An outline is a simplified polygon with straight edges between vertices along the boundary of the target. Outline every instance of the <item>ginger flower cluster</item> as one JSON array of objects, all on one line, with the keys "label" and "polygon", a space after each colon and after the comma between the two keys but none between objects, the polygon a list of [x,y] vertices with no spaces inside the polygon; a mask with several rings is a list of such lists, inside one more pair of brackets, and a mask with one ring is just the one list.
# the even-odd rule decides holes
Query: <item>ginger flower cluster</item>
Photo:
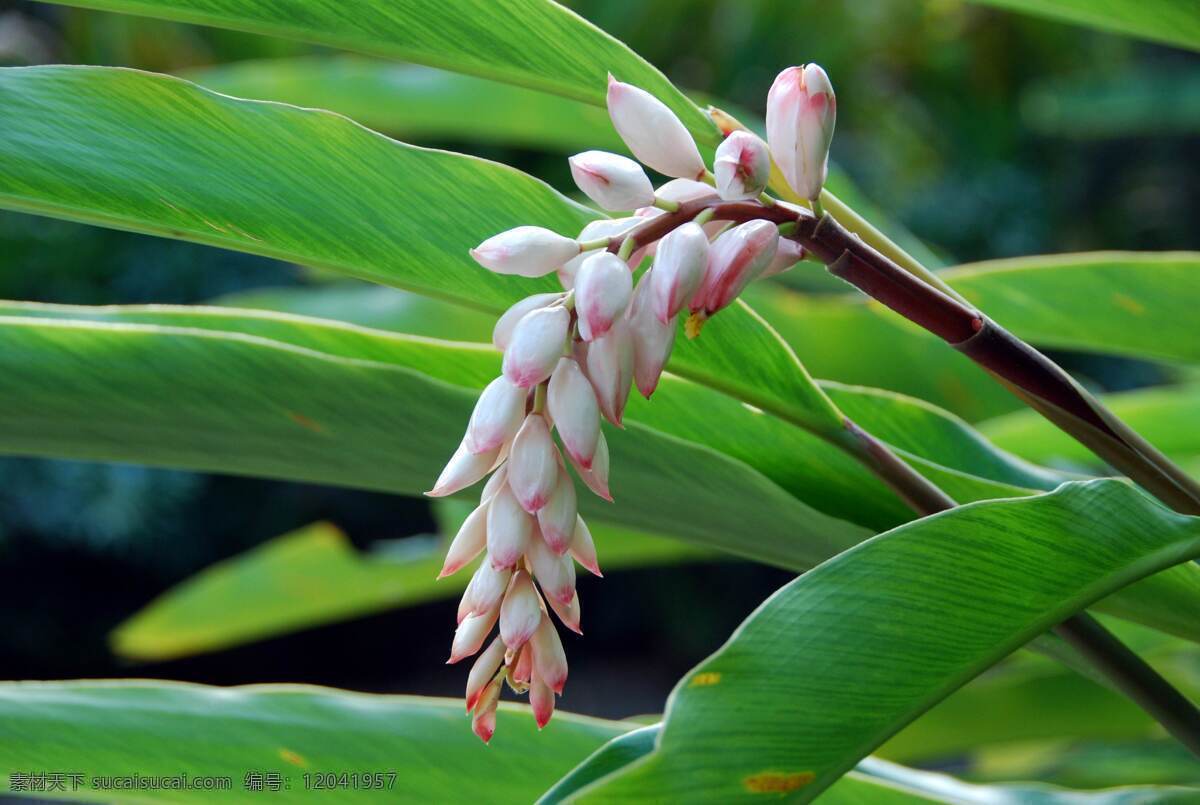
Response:
[{"label": "ginger flower cluster", "polygon": [[[436,497],[454,494],[488,477],[479,500],[448,548],[441,577],[457,573],[483,554],[461,600],[449,664],[475,656],[466,684],[466,705],[475,733],[486,743],[494,732],[502,685],[528,697],[539,728],[549,721],[567,678],[567,660],[554,620],[581,634],[575,563],[600,576],[595,544],[578,510],[578,492],[571,470],[590,492],[609,502],[609,452],[600,419],[619,427],[633,385],[647,398],[655,391],[684,316],[688,337],[697,335],[704,321],[732,303],[751,281],[787,270],[804,256],[802,248],[769,219],[721,220],[722,202],[781,203],[764,194],[774,160],[790,187],[803,198],[816,200],[823,183],[835,114],[835,98],[824,70],[812,64],[781,72],[768,94],[767,143],[747,131],[734,131],[720,144],[710,173],[689,131],[669,107],[642,89],[609,78],[607,105],[614,127],[637,160],[603,151],[587,151],[569,158],[571,173],[579,189],[603,210],[626,215],[591,222],[574,238],[529,225],[496,234],[469,252],[480,265],[497,273],[537,278],[555,272],[564,290],[532,295],[516,303],[496,321],[492,343],[503,352],[502,373],[481,392],[463,439],[428,495]],[[656,189],[642,165],[671,178]],[[674,216],[661,234],[649,237],[660,216]],[[635,282],[635,274],[647,260],[652,263]]]}]

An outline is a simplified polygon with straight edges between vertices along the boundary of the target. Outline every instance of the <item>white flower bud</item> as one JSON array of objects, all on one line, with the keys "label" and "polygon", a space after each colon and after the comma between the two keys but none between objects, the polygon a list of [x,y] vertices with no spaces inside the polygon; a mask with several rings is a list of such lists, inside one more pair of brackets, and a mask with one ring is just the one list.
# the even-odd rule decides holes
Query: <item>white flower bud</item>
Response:
[{"label": "white flower bud", "polygon": [[466,657],[475,654],[495,625],[500,613],[498,606],[485,613],[467,617],[457,627],[452,644],[451,655],[446,664],[454,664]]},{"label": "white flower bud", "polygon": [[482,491],[480,499],[481,504],[487,503],[507,482],[507,466],[500,466],[498,470],[489,478]]},{"label": "white flower bud", "polygon": [[500,454],[500,447],[481,453],[473,453],[467,449],[465,440],[459,446],[443,470],[433,488],[424,494],[431,497],[445,497],[474,484],[490,472]]},{"label": "white flower bud", "polygon": [[545,541],[535,535],[531,540],[526,555],[527,561],[544,594],[549,598],[566,605],[575,596],[575,572],[572,557],[565,555],[559,555],[552,551]]},{"label": "white flower bud", "polygon": [[708,267],[700,288],[690,304],[692,312],[702,311],[711,316],[732,302],[746,286],[763,272],[776,255],[779,240],[778,229],[775,224],[764,220],[752,220],[737,226],[720,236],[710,249]]},{"label": "white flower bud", "polygon": [[590,530],[581,516],[577,516],[576,524],[570,544],[570,551],[573,558],[595,576],[602,577],[598,562],[597,553]]},{"label": "white flower bud", "polygon": [[632,160],[616,154],[593,150],[577,154],[569,159],[571,173],[579,189],[603,209],[608,211],[631,210],[652,204],[654,200],[654,188],[641,166]]},{"label": "white flower bud", "polygon": [[461,600],[458,615],[458,623],[468,616],[482,614],[490,610],[501,601],[511,576],[511,569],[496,570],[489,561],[484,561],[475,571]]},{"label": "white flower bud", "polygon": [[501,604],[499,620],[501,637],[509,650],[516,650],[532,637],[543,616],[540,599],[527,572],[519,571],[515,573]]},{"label": "white flower bud", "polygon": [[606,440],[602,432],[598,441],[591,468],[586,470],[568,456],[573,466],[580,478],[596,495],[609,502],[613,500],[609,490],[608,480],[609,470],[609,452]]},{"label": "white flower bud", "polygon": [[628,313],[628,321],[634,344],[634,379],[639,390],[648,400],[656,388],[664,367],[672,351],[677,328],[675,319],[671,319],[665,324],[659,320],[653,309],[651,287],[655,269],[651,268],[640,281]]},{"label": "white flower bud", "polygon": [[694,222],[689,222],[668,233],[659,243],[653,270],[649,275],[650,289],[650,303],[655,315],[663,325],[667,325],[691,300],[704,277],[708,262],[709,246],[708,238],[701,226]]},{"label": "white flower bud", "polygon": [[593,387],[574,359],[563,357],[559,362],[549,382],[547,402],[549,412],[565,448],[583,467],[590,467],[600,432],[600,413]]},{"label": "white flower bud", "polygon": [[[594,241],[603,238],[611,238],[624,234],[645,221],[637,216],[616,219],[602,219],[589,222],[580,233],[578,240],[582,242]],[[574,287],[575,278],[582,263],[589,257],[603,250],[599,248],[585,251],[565,263],[558,271],[558,277],[564,288],[569,290]]]},{"label": "white flower bud", "polygon": [[547,602],[564,626],[577,634],[582,635],[580,600],[577,592],[566,605],[553,598],[548,598]]},{"label": "white flower bud", "polygon": [[580,247],[576,241],[540,227],[530,226],[520,226],[487,239],[469,253],[479,264],[499,274],[518,275],[526,277],[539,277],[557,270],[564,263],[579,253]]},{"label": "white flower bud", "polygon": [[768,94],[766,117],[767,138],[772,156],[790,187],[802,198],[812,200],[819,196],[827,175],[828,154],[836,123],[836,99],[828,77],[822,68],[814,63],[801,67],[789,67],[777,76]]},{"label": "white flower bud", "polygon": [[508,381],[521,388],[530,388],[548,379],[562,353],[566,340],[570,323],[570,314],[562,305],[538,309],[526,314],[516,325],[504,353],[503,372]]},{"label": "white flower bud", "polygon": [[599,407],[605,418],[618,427],[622,426],[623,413],[633,380],[635,355],[634,348],[634,338],[628,321],[619,318],[607,334],[588,345],[586,355],[587,375],[593,387]]},{"label": "white flower bud", "polygon": [[618,81],[610,75],[607,94],[607,106],[613,125],[622,139],[639,161],[665,175],[696,180],[704,174],[705,166],[692,137],[678,117],[662,102],[642,89]]},{"label": "white flower bud", "polygon": [[503,661],[506,647],[498,636],[476,659],[469,673],[465,695],[466,711],[469,712],[475,708],[485,687],[491,682]]},{"label": "white flower bud", "polygon": [[486,539],[489,561],[495,569],[513,568],[526,551],[533,529],[533,521],[530,516],[520,505],[507,485],[496,493],[489,504],[487,518],[487,534]]},{"label": "white flower bud", "polygon": [[533,652],[534,677],[541,680],[555,692],[561,694],[567,678],[568,672],[566,659],[562,644],[549,617],[544,615],[537,625],[530,642]]},{"label": "white flower bud", "polygon": [[[662,199],[682,204],[688,202],[708,198],[717,198],[718,191],[708,184],[690,179],[677,178],[660,185],[655,191],[657,196]],[[652,208],[660,215],[663,211],[656,208]]]},{"label": "white flower bud", "polygon": [[739,130],[729,135],[717,149],[714,164],[714,172],[719,193],[723,200],[740,200],[757,198],[767,186],[771,169],[771,157],[766,143],[750,132]]},{"label": "white flower bud", "polygon": [[576,277],[574,292],[579,331],[584,340],[591,341],[604,335],[611,328],[613,321],[627,308],[632,290],[632,273],[624,261],[608,251],[602,251],[586,259]]},{"label": "white flower bud", "polygon": [[555,705],[555,695],[549,686],[536,677],[530,681],[529,695],[530,705],[539,730],[545,727],[552,717]]},{"label": "white flower bud", "polygon": [[495,449],[512,439],[520,425],[525,412],[525,406],[528,390],[512,385],[502,376],[493,380],[480,395],[470,419],[464,443],[472,453],[484,453]]},{"label": "white flower bud", "polygon": [[[560,466],[556,486],[547,504],[538,511],[537,518],[542,537],[550,549],[557,554],[564,554],[568,549],[573,537],[577,516],[577,496],[574,484],[568,472]],[[536,534],[531,540],[536,539]]]},{"label": "white flower bud", "polygon": [[511,339],[513,331],[520,320],[528,313],[547,306],[563,298],[564,293],[543,293],[529,296],[513,304],[497,321],[493,331],[492,342],[496,349],[504,351]]},{"label": "white flower bud", "polygon": [[558,471],[558,453],[545,418],[540,413],[530,413],[525,419],[513,442],[508,463],[508,485],[523,509],[532,515],[546,505],[556,484]]},{"label": "white flower bud", "polygon": [[465,520],[448,548],[443,567],[438,577],[439,579],[453,574],[474,559],[485,548],[487,530],[486,526],[488,505],[484,503],[472,511]]}]

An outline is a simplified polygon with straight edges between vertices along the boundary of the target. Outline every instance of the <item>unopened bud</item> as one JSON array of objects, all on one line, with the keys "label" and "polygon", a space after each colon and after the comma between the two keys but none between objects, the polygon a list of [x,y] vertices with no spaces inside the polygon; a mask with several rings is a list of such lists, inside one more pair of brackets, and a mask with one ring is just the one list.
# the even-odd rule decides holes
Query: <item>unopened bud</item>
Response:
[{"label": "unopened bud", "polygon": [[533,634],[543,616],[539,596],[527,572],[519,571],[515,573],[501,604],[499,617],[500,633],[502,639],[509,650],[519,649]]},{"label": "unopened bud", "polygon": [[716,190],[708,184],[691,179],[676,178],[661,185],[655,191],[657,197],[664,200],[682,204],[688,202],[708,198],[715,198],[719,195]]},{"label": "unopened bud", "polygon": [[565,448],[583,467],[590,467],[600,432],[600,412],[593,388],[574,359],[565,357],[560,359],[548,386],[547,406]]},{"label": "unopened bud", "polygon": [[[626,233],[633,228],[644,222],[636,216],[616,219],[602,219],[589,222],[582,230],[578,239],[581,243],[592,242],[605,238],[612,238]],[[578,255],[565,263],[558,271],[558,277],[564,289],[573,289],[575,278],[582,263],[589,257],[604,249],[598,248],[582,252]]]},{"label": "unopened bud", "polygon": [[520,505],[507,484],[492,499],[488,506],[486,542],[488,551],[488,559],[495,569],[513,568],[526,551],[533,529],[533,521],[530,516]]},{"label": "unopened bud", "polygon": [[486,544],[487,526],[486,528],[488,506],[485,502],[472,511],[465,520],[448,548],[443,567],[438,577],[439,579],[453,574],[470,562],[482,551]]},{"label": "unopened bud", "polygon": [[824,70],[815,63],[801,67],[789,67],[777,76],[768,94],[766,117],[767,138],[772,156],[790,187],[802,198],[812,200],[818,198],[827,176],[828,155],[836,120],[836,101],[832,86]]},{"label": "unopened bud", "polygon": [[469,673],[465,695],[466,712],[469,712],[475,708],[485,687],[491,682],[504,659],[506,647],[498,636],[475,660]]},{"label": "unopened bud", "polygon": [[586,259],[580,268],[575,281],[575,306],[578,316],[579,331],[584,340],[591,341],[607,333],[618,316],[623,313],[629,302],[632,290],[632,273],[624,261],[608,251],[602,251]]},{"label": "unopened bud", "polygon": [[499,351],[504,351],[507,347],[516,326],[523,317],[534,310],[546,307],[563,298],[564,293],[543,293],[529,296],[513,304],[498,320],[493,330],[492,343]]},{"label": "unopened bud", "polygon": [[572,557],[553,552],[544,540],[535,535],[531,540],[526,555],[527,561],[544,594],[549,598],[567,604],[575,594],[575,572]]},{"label": "unopened bud", "polygon": [[496,570],[489,561],[483,561],[475,571],[461,600],[458,615],[458,623],[471,615],[478,615],[489,611],[500,602],[508,585],[511,575],[511,569]]},{"label": "unopened bud", "polygon": [[470,255],[483,266],[497,273],[530,277],[539,277],[557,270],[564,263],[579,253],[580,249],[578,242],[541,227],[529,226],[520,226],[489,238],[470,251]]},{"label": "unopened bud", "polygon": [[[575,487],[569,473],[560,467],[557,483],[546,505],[537,512],[537,519],[542,538],[554,553],[563,554],[568,550],[573,536],[577,514],[577,497]],[[537,539],[535,534],[530,541]]]},{"label": "unopened bud", "polygon": [[498,606],[485,613],[466,617],[457,627],[453,640],[450,657],[446,664],[453,664],[468,656],[475,654],[495,625],[500,613]]},{"label": "unopened bud", "polygon": [[568,456],[573,466],[580,478],[596,495],[609,502],[613,500],[609,490],[608,478],[609,474],[609,452],[606,440],[602,432],[598,441],[591,468],[584,468]]},{"label": "unopened bud", "polygon": [[705,273],[708,261],[709,245],[708,238],[701,226],[693,221],[682,225],[660,240],[649,282],[650,303],[655,315],[663,325],[667,325],[690,301],[699,287]]},{"label": "unopened bud", "polygon": [[595,392],[599,407],[605,418],[618,427],[622,426],[623,413],[633,381],[635,355],[633,335],[628,320],[618,319],[608,333],[588,344],[586,356],[587,375]]},{"label": "unopened bud", "polygon": [[531,645],[533,652],[534,677],[541,680],[555,692],[561,694],[568,675],[567,662],[561,641],[549,617],[543,614],[531,639]]},{"label": "unopened bud", "polygon": [[470,419],[464,443],[472,453],[484,453],[495,449],[512,439],[521,423],[525,410],[527,390],[513,385],[501,376],[492,381],[481,394]]},{"label": "unopened bud", "polygon": [[487,684],[478,699],[472,720],[472,730],[484,743],[488,743],[493,735],[496,727],[496,714],[502,685],[500,679],[496,678]]},{"label": "unopened bud", "polygon": [[678,117],[664,103],[640,88],[620,82],[610,75],[607,96],[607,107],[615,129],[633,154],[644,164],[667,176],[696,179],[705,174],[705,166],[692,137]]},{"label": "unopened bud", "polygon": [[576,526],[570,544],[570,551],[573,558],[595,576],[602,577],[598,562],[597,553],[590,530],[581,516],[577,516]]},{"label": "unopened bud", "polygon": [[508,462],[508,484],[519,503],[529,514],[534,514],[544,506],[549,499],[557,480],[558,466],[558,453],[545,418],[539,413],[529,413],[513,441]]},{"label": "unopened bud", "polygon": [[779,240],[778,229],[775,224],[764,220],[752,220],[737,226],[720,236],[710,249],[707,272],[699,290],[690,304],[690,310],[711,316],[732,302],[748,284],[760,275],[775,257]]},{"label": "unopened bud", "polygon": [[781,237],[778,242],[778,248],[775,256],[770,263],[759,276],[760,280],[783,273],[792,268],[795,264],[804,259],[805,251],[801,245],[792,239]]},{"label": "unopened bud", "polygon": [[527,314],[516,324],[509,342],[504,352],[503,369],[504,376],[513,384],[522,388],[532,387],[548,379],[556,365],[565,343],[570,322],[570,314],[562,304],[535,310]]},{"label": "unopened bud", "polygon": [[771,159],[767,144],[748,131],[738,131],[729,135],[717,149],[714,162],[714,172],[719,193],[723,200],[740,200],[757,198],[765,189],[770,176]]},{"label": "unopened bud", "polygon": [[578,187],[601,208],[609,211],[632,210],[654,203],[654,189],[642,166],[630,159],[619,155],[601,151],[586,151],[571,157],[569,162],[572,175]]},{"label": "unopened bud", "polygon": [[652,268],[639,282],[638,287],[628,311],[628,322],[634,341],[634,378],[639,391],[648,399],[657,387],[661,375],[673,348],[677,328],[675,319],[671,319],[665,324],[658,318],[653,309],[651,286],[656,268]]},{"label": "unopened bud", "polygon": [[431,497],[442,497],[450,495],[474,484],[490,472],[500,454],[500,447],[481,453],[472,453],[463,441],[459,446],[443,470],[433,488],[424,494]]},{"label": "unopened bud", "polygon": [[580,603],[577,591],[567,604],[553,598],[548,598],[547,602],[562,624],[577,634],[582,635]]},{"label": "unopened bud", "polygon": [[555,695],[549,686],[535,677],[530,683],[529,692],[530,704],[539,730],[545,727],[553,715],[555,704]]}]

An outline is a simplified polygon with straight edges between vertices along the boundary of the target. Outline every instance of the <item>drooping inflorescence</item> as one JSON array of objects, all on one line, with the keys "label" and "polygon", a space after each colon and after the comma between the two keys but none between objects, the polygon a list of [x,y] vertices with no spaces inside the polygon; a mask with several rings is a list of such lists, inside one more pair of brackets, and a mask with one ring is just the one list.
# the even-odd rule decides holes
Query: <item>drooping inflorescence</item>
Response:
[{"label": "drooping inflorescence", "polygon": [[[590,491],[609,502],[609,454],[600,418],[620,427],[627,398],[634,384],[647,399],[653,394],[674,346],[680,316],[686,314],[686,335],[695,337],[706,320],[733,302],[751,281],[788,269],[805,255],[796,241],[781,237],[778,223],[739,213],[737,222],[720,218],[721,202],[744,202],[764,208],[783,203],[764,195],[773,159],[799,197],[816,200],[822,186],[836,108],[831,86],[822,68],[812,64],[783,71],[768,97],[768,144],[749,132],[735,131],[719,146],[711,173],[686,127],[666,105],[643,90],[610,78],[607,99],[611,122],[639,162],[673,178],[656,189],[639,163],[617,154],[589,150],[570,158],[571,172],[579,188],[604,211],[634,211],[627,217],[592,221],[574,239],[536,226],[522,226],[497,234],[469,252],[479,264],[497,273],[536,277],[556,272],[564,291],[536,294],[514,304],[496,323],[492,343],[503,352],[502,374],[484,389],[471,416],[465,436],[428,495],[451,495],[488,477],[477,508],[468,516],[448,549],[441,577],[458,572],[483,553],[460,603],[449,663],[477,655],[468,677],[465,702],[477,736],[490,741],[503,683],[528,696],[539,728],[548,722],[567,678],[567,660],[552,617],[581,634],[575,563],[600,576],[593,538],[578,511],[577,490],[567,464]],[[635,282],[634,275],[648,258],[652,263]]]}]

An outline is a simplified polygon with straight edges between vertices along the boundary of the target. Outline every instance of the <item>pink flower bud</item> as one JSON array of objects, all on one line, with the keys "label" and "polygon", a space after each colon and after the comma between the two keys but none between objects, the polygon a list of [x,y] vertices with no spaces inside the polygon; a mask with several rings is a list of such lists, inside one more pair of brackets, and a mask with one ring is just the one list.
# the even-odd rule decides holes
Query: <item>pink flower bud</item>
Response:
[{"label": "pink flower bud", "polygon": [[537,514],[538,523],[542,538],[553,553],[562,554],[568,550],[574,531],[577,514],[577,497],[575,488],[569,474],[560,466],[556,486],[548,502]]},{"label": "pink flower bud", "polygon": [[662,102],[642,89],[618,81],[610,75],[607,96],[607,106],[613,125],[622,139],[639,161],[665,175],[696,180],[704,174],[705,166],[692,137],[678,117]]},{"label": "pink flower bud", "polygon": [[499,350],[504,351],[507,347],[517,323],[528,313],[547,306],[563,298],[564,293],[543,293],[527,297],[513,304],[498,320],[493,330],[492,343]]},{"label": "pink flower bud", "polygon": [[498,636],[475,660],[467,677],[467,713],[475,709],[475,704],[479,702],[480,695],[496,675],[500,668],[500,663],[504,662],[504,642]]},{"label": "pink flower bud", "polygon": [[779,239],[777,225],[765,220],[752,220],[737,226],[720,236],[710,249],[707,272],[699,290],[690,305],[692,312],[702,311],[711,316],[734,300],[749,283],[760,275],[776,255]]},{"label": "pink flower bud", "polygon": [[465,520],[448,548],[443,567],[438,577],[439,579],[453,574],[470,562],[482,551],[486,544],[488,507],[486,503],[473,510]]},{"label": "pink flower bud", "polygon": [[767,137],[771,153],[790,187],[803,199],[817,199],[826,180],[828,155],[836,121],[836,99],[828,77],[822,68],[814,63],[801,67],[789,67],[777,76],[768,94],[766,117]]},{"label": "pink flower bud", "polygon": [[488,506],[486,539],[489,561],[495,569],[513,568],[526,550],[533,530],[533,521],[529,514],[521,507],[510,488],[506,485],[495,494]]},{"label": "pink flower bud", "polygon": [[544,594],[549,598],[567,604],[575,594],[575,574],[574,565],[570,556],[555,554],[543,539],[535,537],[530,542],[526,555],[526,559]]},{"label": "pink flower bud", "polygon": [[653,309],[652,294],[653,275],[656,269],[652,268],[639,282],[638,287],[628,311],[628,321],[634,344],[634,378],[639,391],[648,399],[656,388],[664,367],[672,351],[677,327],[674,318],[665,323],[659,320]]},{"label": "pink flower bud", "polygon": [[431,497],[442,497],[450,495],[474,484],[490,472],[500,454],[500,446],[486,452],[474,453],[467,449],[465,440],[459,446],[443,470],[433,488],[424,494]]},{"label": "pink flower bud", "polygon": [[558,453],[545,418],[540,413],[530,413],[525,420],[513,441],[508,464],[508,485],[524,510],[533,515],[546,505],[556,484],[558,471]]},{"label": "pink flower bud", "polygon": [[477,658],[469,672],[465,695],[466,712],[474,709],[487,685],[491,682],[503,661],[505,653],[505,646],[498,636]]},{"label": "pink flower bud", "polygon": [[534,678],[540,679],[555,692],[561,694],[567,678],[568,672],[566,659],[562,644],[554,627],[548,616],[543,615],[530,641],[533,652]]},{"label": "pink flower bud", "polygon": [[533,664],[532,649],[529,643],[527,643],[517,651],[510,662],[512,679],[519,684],[529,684],[532,679],[532,672]]},{"label": "pink flower bud", "polygon": [[793,240],[780,237],[778,247],[775,257],[759,276],[759,280],[785,272],[790,269],[805,256],[805,250],[800,244]]},{"label": "pink flower bud", "polygon": [[740,200],[757,198],[766,187],[770,176],[771,159],[767,144],[750,132],[739,130],[728,136],[717,149],[714,164],[714,172],[720,197],[726,200]]},{"label": "pink flower bud", "polygon": [[464,443],[471,453],[484,453],[495,449],[512,439],[521,423],[525,410],[527,390],[513,385],[503,377],[498,377],[489,384],[480,395],[470,419]]},{"label": "pink flower bud", "polygon": [[500,609],[499,621],[501,638],[510,650],[518,649],[533,636],[534,632],[543,616],[540,599],[527,571],[518,571],[514,576],[503,599]]},{"label": "pink flower bud", "polygon": [[541,227],[529,226],[520,226],[490,237],[469,253],[478,263],[496,273],[529,277],[539,277],[557,270],[564,263],[579,253],[580,249],[578,242]]},{"label": "pink flower bud", "polygon": [[576,593],[568,603],[564,604],[556,599],[548,598],[547,602],[565,627],[578,634],[582,635],[580,606],[578,593]]},{"label": "pink flower bud", "polygon": [[[687,202],[707,198],[717,198],[718,191],[708,184],[691,179],[677,178],[669,181],[658,187],[655,192],[659,198],[681,204]],[[661,214],[662,210],[657,211]]]},{"label": "pink flower bud", "polygon": [[581,466],[590,467],[600,432],[599,418],[600,414],[595,394],[590,383],[574,359],[563,357],[559,362],[549,383],[547,402],[549,412],[565,448]]},{"label": "pink flower bud", "polygon": [[609,469],[609,450],[604,436],[601,432],[590,470],[584,469],[569,456],[568,457],[577,473],[587,486],[598,496],[607,501],[612,502],[612,497],[609,491],[608,481]]},{"label": "pink flower bud", "polygon": [[631,210],[652,204],[654,200],[654,188],[640,165],[632,160],[616,154],[594,150],[580,153],[569,158],[571,173],[579,189],[603,209],[608,211]]},{"label": "pink flower bud", "polygon": [[586,355],[587,376],[595,393],[599,408],[604,417],[618,427],[622,426],[623,413],[633,380],[635,352],[633,334],[627,321],[618,318],[607,334],[588,345]]},{"label": "pink flower bud", "polygon": [[489,742],[495,730],[496,724],[496,714],[502,685],[500,679],[496,679],[487,684],[477,702],[472,720],[472,730],[485,744]]},{"label": "pink flower bud", "polygon": [[555,367],[565,345],[571,316],[564,306],[559,305],[530,311],[516,325],[504,353],[503,374],[512,384],[524,388],[535,386],[548,378]]},{"label": "pink flower bud", "polygon": [[596,549],[590,530],[581,516],[577,516],[576,526],[570,544],[570,551],[573,558],[595,576],[602,577],[598,562]]},{"label": "pink flower bud", "polygon": [[539,730],[545,727],[552,717],[555,704],[555,695],[551,688],[540,680],[535,678],[530,683],[529,695],[531,708]]},{"label": "pink flower bud", "polygon": [[613,321],[627,308],[632,290],[632,274],[628,266],[618,257],[607,251],[602,251],[586,259],[577,273],[575,283],[575,305],[578,316],[579,331],[584,340],[591,341],[604,335],[611,328]]},{"label": "pink flower bud", "polygon": [[457,618],[460,623],[468,616],[482,614],[490,610],[500,602],[508,585],[511,575],[511,569],[496,570],[489,561],[484,561],[475,571],[461,600]]},{"label": "pink flower bud", "polygon": [[691,299],[700,285],[707,267],[709,248],[708,238],[701,226],[694,222],[688,222],[672,231],[659,242],[653,270],[649,276],[650,286],[649,290],[651,306],[660,323],[666,326]]},{"label": "pink flower bud", "polygon": [[[610,238],[621,235],[644,222],[641,218],[632,217],[615,219],[602,219],[590,222],[584,227],[578,238],[580,242],[594,241],[603,238]],[[574,287],[575,278],[582,263],[589,257],[604,249],[592,249],[583,252],[565,263],[558,271],[558,277],[564,288],[569,290]]]},{"label": "pink flower bud", "polygon": [[491,611],[478,615],[468,616],[458,626],[455,632],[450,657],[446,664],[454,664],[466,657],[475,654],[495,625],[500,613],[500,607],[494,607]]}]

